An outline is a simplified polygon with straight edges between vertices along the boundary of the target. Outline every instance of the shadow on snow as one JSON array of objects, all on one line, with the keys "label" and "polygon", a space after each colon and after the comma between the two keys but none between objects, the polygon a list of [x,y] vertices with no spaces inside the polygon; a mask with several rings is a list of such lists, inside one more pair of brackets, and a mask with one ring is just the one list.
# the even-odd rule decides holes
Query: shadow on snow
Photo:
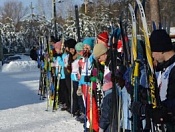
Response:
[{"label": "shadow on snow", "polygon": [[9,73],[0,73],[0,110],[6,110],[4,109],[14,108],[22,106],[31,104],[40,103],[43,101],[39,99],[38,91],[39,83],[38,81],[39,77],[39,73],[38,71],[34,71],[32,72],[27,72]]}]

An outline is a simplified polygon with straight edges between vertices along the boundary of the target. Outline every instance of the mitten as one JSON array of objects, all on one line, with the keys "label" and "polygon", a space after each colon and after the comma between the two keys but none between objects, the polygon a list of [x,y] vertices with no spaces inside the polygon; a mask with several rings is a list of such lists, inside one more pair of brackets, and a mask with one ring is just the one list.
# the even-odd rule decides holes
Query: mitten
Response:
[{"label": "mitten", "polygon": [[90,80],[92,82],[96,82],[96,77],[91,77]]},{"label": "mitten", "polygon": [[104,132],[104,129],[100,128],[99,127],[99,132]]},{"label": "mitten", "polygon": [[168,116],[168,111],[165,107],[162,107],[158,108],[152,109],[152,111],[150,111],[150,115],[152,119],[153,122],[157,124],[166,123],[170,121],[169,117],[170,118],[169,114]]},{"label": "mitten", "polygon": [[82,95],[82,91],[81,86],[79,86],[76,93],[77,93],[78,96],[81,96]]}]

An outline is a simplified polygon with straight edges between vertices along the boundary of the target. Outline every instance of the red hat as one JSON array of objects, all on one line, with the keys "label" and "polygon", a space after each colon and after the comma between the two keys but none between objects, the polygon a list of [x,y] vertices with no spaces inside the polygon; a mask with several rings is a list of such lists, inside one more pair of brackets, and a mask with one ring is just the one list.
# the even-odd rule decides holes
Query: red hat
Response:
[{"label": "red hat", "polygon": [[109,38],[108,34],[109,33],[105,31],[101,33],[97,36],[97,38],[106,43],[108,43]]}]

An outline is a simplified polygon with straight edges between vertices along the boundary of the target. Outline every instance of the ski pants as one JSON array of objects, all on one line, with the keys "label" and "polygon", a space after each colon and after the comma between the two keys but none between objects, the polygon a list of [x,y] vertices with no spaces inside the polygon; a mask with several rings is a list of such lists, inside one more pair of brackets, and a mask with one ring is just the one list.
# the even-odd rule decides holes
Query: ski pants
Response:
[{"label": "ski pants", "polygon": [[67,100],[66,104],[69,109],[71,105],[71,81],[70,74],[66,74],[65,76],[66,80],[65,78],[66,88],[66,92],[65,90],[66,94],[65,98],[67,98]]},{"label": "ski pants", "polygon": [[95,132],[98,132],[99,130],[99,119],[98,108],[96,100],[94,96],[92,96],[92,108],[90,108],[90,92],[89,94],[90,89],[89,91],[90,87],[87,85],[82,85],[82,91],[84,98],[86,112],[86,116],[87,116],[89,122],[91,120],[90,117],[91,119],[90,114],[90,109],[92,109],[92,127]]},{"label": "ski pants", "polygon": [[59,102],[62,102],[60,103],[65,104],[67,102],[65,96],[66,98],[65,90],[66,88],[65,79],[60,79],[59,92]]},{"label": "ski pants", "polygon": [[84,106],[82,96],[78,96],[77,93],[78,85],[78,81],[73,81],[73,113],[77,112],[78,111],[82,112],[83,114],[84,112]]}]

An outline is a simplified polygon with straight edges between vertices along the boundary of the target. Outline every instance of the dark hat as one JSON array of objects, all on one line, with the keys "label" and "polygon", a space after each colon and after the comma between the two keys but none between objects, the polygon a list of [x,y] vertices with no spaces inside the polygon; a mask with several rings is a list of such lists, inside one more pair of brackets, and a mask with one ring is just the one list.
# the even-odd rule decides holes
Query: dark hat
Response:
[{"label": "dark hat", "polygon": [[64,42],[64,46],[70,48],[74,48],[76,44],[77,43],[75,39],[69,38],[71,39],[69,39]]},{"label": "dark hat", "polygon": [[150,40],[151,51],[156,52],[164,52],[169,51],[173,49],[173,47],[170,36],[169,36],[165,30],[159,29],[160,30],[155,30],[151,33]]},{"label": "dark hat", "polygon": [[124,78],[124,75],[127,69],[126,66],[122,65],[118,66],[117,65],[116,73],[116,77],[123,78]]},{"label": "dark hat", "polygon": [[50,42],[56,43],[57,41],[55,37],[54,36],[50,36]]}]

